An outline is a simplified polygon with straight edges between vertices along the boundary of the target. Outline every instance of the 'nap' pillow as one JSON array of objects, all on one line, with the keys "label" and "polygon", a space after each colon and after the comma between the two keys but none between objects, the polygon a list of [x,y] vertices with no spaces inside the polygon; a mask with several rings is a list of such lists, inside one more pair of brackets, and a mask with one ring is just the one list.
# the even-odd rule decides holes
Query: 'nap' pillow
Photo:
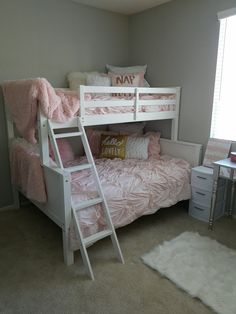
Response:
[{"label": "'nap' pillow", "polygon": [[112,159],[114,158],[118,158],[125,159],[126,149],[127,136],[123,135],[106,135],[102,134],[101,137],[101,152],[100,157],[103,158],[108,158]]},{"label": "'nap' pillow", "polygon": [[[107,64],[106,66],[107,72],[111,72],[117,74],[137,73],[143,72],[145,77],[145,75],[147,69],[147,65],[141,65],[126,67],[120,67],[114,66]],[[150,87],[150,85],[144,77],[143,81],[143,85],[140,85],[140,87]]]},{"label": "'nap' pillow", "polygon": [[111,82],[112,86],[116,86],[133,87],[138,87],[143,86],[144,76],[144,72],[134,73],[117,74],[110,72],[109,71],[108,75],[111,79]]}]

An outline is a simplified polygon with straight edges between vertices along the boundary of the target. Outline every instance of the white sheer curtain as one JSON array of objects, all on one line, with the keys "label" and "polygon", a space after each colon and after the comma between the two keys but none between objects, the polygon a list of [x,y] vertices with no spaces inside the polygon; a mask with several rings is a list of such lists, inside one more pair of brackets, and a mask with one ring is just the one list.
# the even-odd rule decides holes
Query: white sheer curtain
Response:
[{"label": "white sheer curtain", "polygon": [[211,137],[232,140],[236,140],[236,15],[232,15],[232,16],[220,18],[220,29],[218,49],[217,67],[216,72],[212,119],[211,128]]}]

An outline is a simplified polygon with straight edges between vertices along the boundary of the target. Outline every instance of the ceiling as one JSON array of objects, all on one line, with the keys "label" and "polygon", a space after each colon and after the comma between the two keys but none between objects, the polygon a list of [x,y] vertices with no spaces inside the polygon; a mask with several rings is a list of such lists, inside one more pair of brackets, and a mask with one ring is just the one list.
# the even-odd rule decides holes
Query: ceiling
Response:
[{"label": "ceiling", "polygon": [[171,0],[73,0],[71,1],[102,9],[118,13],[129,15],[137,13],[143,11],[170,1],[173,1]]}]

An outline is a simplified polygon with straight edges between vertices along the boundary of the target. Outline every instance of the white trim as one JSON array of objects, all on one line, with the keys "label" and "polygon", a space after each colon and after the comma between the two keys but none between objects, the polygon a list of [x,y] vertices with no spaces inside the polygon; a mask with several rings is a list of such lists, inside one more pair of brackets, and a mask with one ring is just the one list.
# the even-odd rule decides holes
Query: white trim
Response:
[{"label": "white trim", "polygon": [[5,206],[0,208],[0,212],[3,211],[12,210],[16,209],[14,205],[15,204],[10,204],[12,205]]},{"label": "white trim", "polygon": [[230,17],[231,16],[236,15],[236,8],[232,8],[227,10],[219,12],[218,13],[217,15],[219,20]]}]

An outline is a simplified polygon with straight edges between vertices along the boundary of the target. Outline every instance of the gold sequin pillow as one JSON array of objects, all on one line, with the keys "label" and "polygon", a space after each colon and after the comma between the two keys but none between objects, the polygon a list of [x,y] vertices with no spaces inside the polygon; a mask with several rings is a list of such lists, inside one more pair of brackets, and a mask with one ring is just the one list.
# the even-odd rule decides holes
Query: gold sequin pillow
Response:
[{"label": "gold sequin pillow", "polygon": [[108,158],[112,159],[115,158],[119,158],[124,159],[126,154],[126,148],[127,136],[123,135],[104,135],[104,133],[101,137],[101,150],[100,157],[103,158]]}]

